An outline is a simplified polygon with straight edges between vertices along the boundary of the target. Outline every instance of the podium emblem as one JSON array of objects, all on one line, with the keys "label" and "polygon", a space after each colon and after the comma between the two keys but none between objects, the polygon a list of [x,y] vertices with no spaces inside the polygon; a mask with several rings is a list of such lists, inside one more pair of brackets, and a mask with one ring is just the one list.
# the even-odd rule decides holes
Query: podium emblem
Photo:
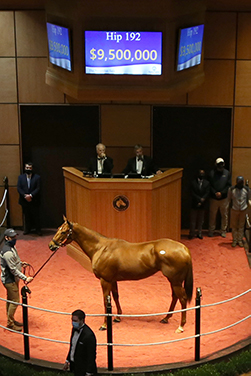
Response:
[{"label": "podium emblem", "polygon": [[115,210],[120,211],[126,211],[129,206],[129,201],[127,197],[122,195],[118,196],[116,196],[113,201],[113,206]]}]

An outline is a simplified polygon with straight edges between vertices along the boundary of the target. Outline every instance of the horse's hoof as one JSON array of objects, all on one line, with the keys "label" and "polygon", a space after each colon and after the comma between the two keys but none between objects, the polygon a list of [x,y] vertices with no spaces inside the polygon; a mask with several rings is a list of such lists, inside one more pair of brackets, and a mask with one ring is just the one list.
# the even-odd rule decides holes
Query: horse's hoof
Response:
[{"label": "horse's hoof", "polygon": [[160,323],[167,324],[168,324],[168,319],[165,318],[161,320]]},{"label": "horse's hoof", "polygon": [[114,322],[118,322],[116,323],[121,322],[121,320],[122,319],[118,318],[115,317],[113,321]]},{"label": "horse's hoof", "polygon": [[183,333],[184,331],[183,327],[179,326],[176,330],[175,333]]},{"label": "horse's hoof", "polygon": [[100,331],[104,331],[108,329],[107,328],[105,325],[102,325],[99,329]]}]

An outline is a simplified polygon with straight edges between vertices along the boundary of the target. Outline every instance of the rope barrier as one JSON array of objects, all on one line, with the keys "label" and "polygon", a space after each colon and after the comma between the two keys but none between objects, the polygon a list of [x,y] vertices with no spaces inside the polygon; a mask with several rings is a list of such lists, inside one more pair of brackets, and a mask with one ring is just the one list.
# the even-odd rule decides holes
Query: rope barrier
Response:
[{"label": "rope barrier", "polygon": [[6,200],[7,192],[8,192],[7,189],[5,189],[2,200],[0,205],[0,209],[3,205],[5,201],[5,212],[4,217],[0,225],[1,228],[6,219],[9,211],[8,212],[7,206],[7,202],[4,200]]},{"label": "rope barrier", "polygon": [[1,208],[5,200],[7,193],[7,189],[5,189],[2,200],[0,205],[0,209]]}]

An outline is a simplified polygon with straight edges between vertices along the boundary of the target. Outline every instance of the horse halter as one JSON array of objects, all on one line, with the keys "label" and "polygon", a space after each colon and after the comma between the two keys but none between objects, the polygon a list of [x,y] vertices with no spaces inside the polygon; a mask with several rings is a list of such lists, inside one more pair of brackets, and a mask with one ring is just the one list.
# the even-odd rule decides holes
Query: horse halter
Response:
[{"label": "horse halter", "polygon": [[68,222],[68,223],[70,227],[67,235],[65,239],[62,241],[60,243],[55,240],[54,241],[54,237],[52,240],[57,247],[60,248],[58,247],[63,247],[67,244],[66,243],[70,238],[73,232],[73,227],[72,223]]}]

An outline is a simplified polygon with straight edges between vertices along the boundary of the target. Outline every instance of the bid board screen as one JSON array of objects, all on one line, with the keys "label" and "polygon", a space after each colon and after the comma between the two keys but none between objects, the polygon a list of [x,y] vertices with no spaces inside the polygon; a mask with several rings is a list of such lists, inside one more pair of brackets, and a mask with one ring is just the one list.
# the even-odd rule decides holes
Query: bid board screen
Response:
[{"label": "bid board screen", "polygon": [[203,38],[204,28],[204,24],[196,26],[182,29],[181,28],[179,35],[178,52],[178,56],[177,71],[179,71],[192,67],[201,63],[202,50]]},{"label": "bid board screen", "polygon": [[69,29],[64,27],[52,24],[47,21],[47,33],[48,39],[49,55],[49,59],[51,63],[67,70],[70,71],[72,70],[71,58],[70,53],[70,48]]},{"label": "bid board screen", "polygon": [[92,74],[135,75],[162,75],[162,32],[141,32],[133,31],[124,32],[114,31],[85,31],[85,74]]}]

